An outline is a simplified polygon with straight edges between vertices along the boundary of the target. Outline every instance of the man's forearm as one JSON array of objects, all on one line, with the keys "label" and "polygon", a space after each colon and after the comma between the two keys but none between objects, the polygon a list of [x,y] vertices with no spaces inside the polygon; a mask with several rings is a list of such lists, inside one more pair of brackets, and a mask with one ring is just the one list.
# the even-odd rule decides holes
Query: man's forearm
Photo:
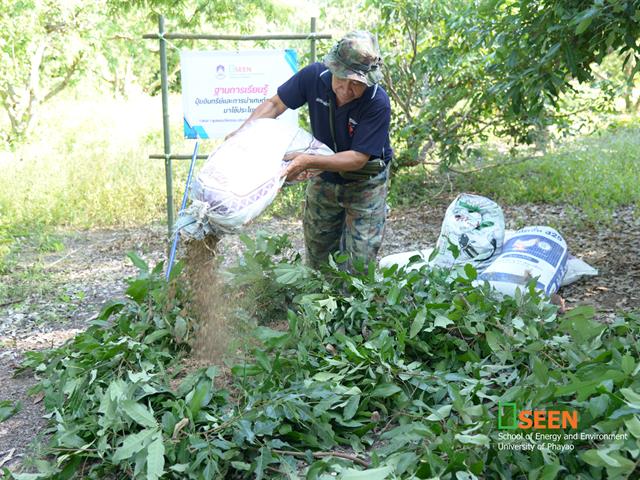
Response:
[{"label": "man's forearm", "polygon": [[244,125],[250,121],[262,118],[276,118],[286,110],[287,108],[277,95],[261,103],[251,114],[243,124]]},{"label": "man's forearm", "polygon": [[261,118],[276,118],[284,112],[288,108],[277,95],[276,95],[266,100],[260,104],[242,124],[241,126],[226,136],[225,140],[231,138],[249,122]]},{"label": "man's forearm", "polygon": [[310,155],[304,154],[303,163],[307,169],[317,169],[325,171],[338,172],[345,172],[358,170],[365,166],[371,155],[351,150],[329,155]]}]

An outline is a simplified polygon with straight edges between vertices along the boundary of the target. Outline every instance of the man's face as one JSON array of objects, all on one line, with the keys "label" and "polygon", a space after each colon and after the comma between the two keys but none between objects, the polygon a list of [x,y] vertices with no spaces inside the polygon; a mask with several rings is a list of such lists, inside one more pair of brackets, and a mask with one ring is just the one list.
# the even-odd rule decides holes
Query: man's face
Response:
[{"label": "man's face", "polygon": [[332,89],[336,95],[338,106],[340,106],[350,102],[362,96],[367,88],[367,85],[361,82],[354,80],[344,78],[340,78],[334,75],[332,77]]}]

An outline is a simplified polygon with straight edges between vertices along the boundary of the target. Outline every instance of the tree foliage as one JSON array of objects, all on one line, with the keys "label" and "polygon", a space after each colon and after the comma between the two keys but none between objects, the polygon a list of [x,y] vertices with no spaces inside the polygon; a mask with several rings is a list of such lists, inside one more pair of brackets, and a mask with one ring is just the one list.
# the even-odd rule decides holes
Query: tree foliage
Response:
[{"label": "tree foliage", "polygon": [[594,79],[592,63],[601,62],[608,53],[615,51],[624,57],[626,65],[634,64],[640,50],[637,39],[640,34],[640,3],[636,0],[622,0],[589,2],[558,0],[488,0],[480,3],[461,0],[446,3],[426,0],[371,0],[368,6],[379,11],[382,21],[377,30],[385,54],[387,85],[394,100],[396,141],[400,147],[400,164],[416,164],[429,156],[439,158],[446,167],[474,154],[473,144],[491,134],[515,143],[532,143],[543,128],[554,121],[553,114],[558,111],[561,95],[572,90],[573,81],[588,82]]},{"label": "tree foliage", "polygon": [[[107,84],[114,96],[126,96],[134,83],[153,93],[159,89],[159,71],[156,44],[142,38],[142,34],[157,31],[157,19],[159,14],[167,15],[167,28],[187,32],[251,32],[260,25],[274,26],[287,21],[290,10],[276,5],[272,0],[232,2],[228,1],[167,2],[159,1],[85,0],[59,1],[55,0],[8,0],[0,4],[0,23],[3,33],[0,39],[0,98],[11,127],[5,139],[12,143],[21,140],[29,133],[41,105],[83,78],[92,77],[97,79],[96,90],[101,83]],[[169,47],[169,64],[175,81],[179,61],[177,50]]]},{"label": "tree foliage", "polygon": [[[448,166],[477,154],[477,143],[496,136],[515,145],[535,142],[549,123],[567,122],[569,111],[558,117],[564,95],[571,92],[575,83],[594,81],[593,65],[613,51],[620,60],[625,79],[616,82],[627,85],[627,102],[631,106],[630,84],[638,68],[639,0],[487,0],[480,2],[468,0],[365,0],[363,4],[320,1],[320,29],[333,28],[338,24],[346,28],[372,28],[378,32],[386,63],[385,82],[394,103],[393,134],[399,164],[415,164],[430,158]],[[77,0],[62,2],[54,0],[8,0],[0,5],[0,25],[4,31],[0,41],[0,95],[9,123],[11,140],[26,136],[41,105],[83,77],[93,77],[117,96],[126,96],[134,84],[153,94],[160,89],[156,42],[141,39],[142,34],[156,31],[158,14],[165,14],[167,31],[234,33],[254,33],[258,31],[306,31],[309,25],[288,6],[275,0],[244,1],[128,0]],[[168,58],[171,83],[177,90],[179,69],[178,48],[233,48],[239,45],[212,42],[182,41],[169,44]]]},{"label": "tree foliage", "polygon": [[[146,51],[140,52],[138,58],[148,65],[145,71],[146,75],[140,75],[137,79],[145,91],[154,94],[158,92],[160,87],[159,69],[156,44],[149,40],[141,40],[142,34],[157,32],[159,15],[165,16],[165,31],[184,33],[225,33],[244,34],[255,33],[257,29],[264,30],[277,28],[288,23],[289,15],[293,12],[290,7],[279,5],[273,0],[211,1],[206,0],[188,1],[180,0],[168,2],[164,0],[107,0],[108,10],[111,17],[118,21],[122,19],[127,21],[132,15],[144,20],[135,22],[136,42]],[[229,49],[232,44],[213,41],[194,41],[178,41],[170,43],[167,52],[170,88],[179,92],[179,59],[178,48]],[[132,57],[126,54],[125,58]]]},{"label": "tree foliage", "polygon": [[41,104],[46,102],[77,81],[81,73],[85,70],[90,50],[96,46],[91,37],[97,20],[95,3],[77,1],[61,2],[53,0],[38,1],[34,0],[9,0],[0,3],[0,27],[3,33],[0,39],[0,99],[10,122],[10,141],[17,140],[27,134]]}]

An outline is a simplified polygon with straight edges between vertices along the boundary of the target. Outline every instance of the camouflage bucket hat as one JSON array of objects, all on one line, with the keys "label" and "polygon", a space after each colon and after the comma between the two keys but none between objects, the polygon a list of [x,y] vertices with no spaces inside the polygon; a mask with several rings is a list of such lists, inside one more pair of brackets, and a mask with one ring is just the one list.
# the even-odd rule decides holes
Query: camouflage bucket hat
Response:
[{"label": "camouflage bucket hat", "polygon": [[381,70],[382,64],[378,43],[376,37],[367,31],[355,31],[349,33],[337,43],[325,57],[323,62],[335,76],[342,78],[346,78],[362,82],[369,86],[376,84],[382,79],[382,74]]}]

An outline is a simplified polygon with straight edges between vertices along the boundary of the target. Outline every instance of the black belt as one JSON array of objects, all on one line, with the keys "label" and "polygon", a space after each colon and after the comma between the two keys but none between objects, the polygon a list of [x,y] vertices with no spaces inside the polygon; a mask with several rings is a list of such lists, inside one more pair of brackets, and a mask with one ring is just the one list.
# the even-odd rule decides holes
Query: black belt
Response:
[{"label": "black belt", "polygon": [[367,180],[371,178],[375,177],[381,173],[386,169],[387,165],[382,159],[378,158],[374,158],[369,160],[364,167],[360,169],[355,171],[351,171],[337,172],[343,178],[349,180]]}]

